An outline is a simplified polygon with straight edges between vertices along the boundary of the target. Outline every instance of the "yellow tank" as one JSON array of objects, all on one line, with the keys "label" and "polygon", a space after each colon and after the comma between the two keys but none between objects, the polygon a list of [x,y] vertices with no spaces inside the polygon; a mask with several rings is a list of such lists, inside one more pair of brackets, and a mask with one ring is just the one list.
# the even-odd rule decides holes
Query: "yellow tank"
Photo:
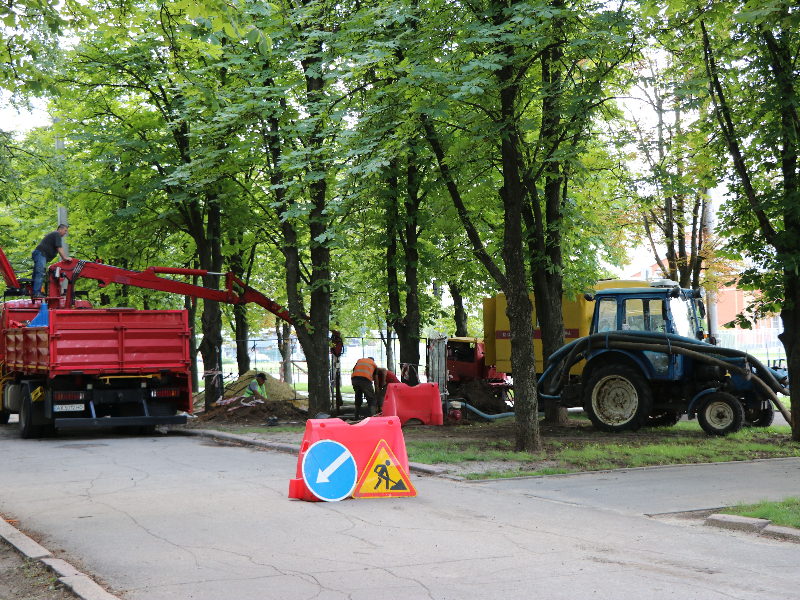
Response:
[{"label": "yellow tank", "polygon": [[[483,300],[484,318],[484,334],[486,365],[495,364],[497,372],[512,373],[511,359],[510,325],[506,312],[506,297],[502,293],[493,298],[487,298]],[[574,300],[568,300],[565,296],[562,301],[562,311],[564,322],[566,343],[588,335],[594,308],[594,302],[589,302],[582,295]],[[534,296],[530,293],[530,299],[533,304],[534,344],[537,373],[541,374],[543,370],[541,331],[538,325]],[[602,280],[594,287],[595,291],[609,288],[648,287],[650,282],[631,280]],[[581,374],[584,362],[579,362],[571,370],[572,374]]]}]

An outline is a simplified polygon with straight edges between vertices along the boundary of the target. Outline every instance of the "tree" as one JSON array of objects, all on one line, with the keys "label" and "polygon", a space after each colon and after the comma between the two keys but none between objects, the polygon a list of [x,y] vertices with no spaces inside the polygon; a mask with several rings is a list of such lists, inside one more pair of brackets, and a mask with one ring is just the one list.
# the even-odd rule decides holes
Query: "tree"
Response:
[{"label": "tree", "polygon": [[[539,448],[535,370],[529,290],[533,287],[546,355],[563,345],[564,337],[561,304],[563,289],[563,225],[571,175],[578,160],[592,115],[610,99],[606,89],[619,65],[635,50],[629,19],[622,13],[579,2],[495,2],[477,7],[466,18],[442,11],[452,27],[439,24],[450,42],[435,39],[453,51],[443,53],[432,75],[420,68],[413,72],[422,87],[436,93],[419,109],[426,134],[451,197],[477,257],[506,296],[511,333],[518,449]],[[490,185],[496,173],[502,226],[490,234],[500,239],[502,268],[489,253],[462,190],[470,184],[457,182],[469,172],[452,165],[476,163],[477,152],[493,172],[469,175]],[[611,44],[604,32],[611,28],[616,34]]]},{"label": "tree", "polygon": [[[701,55],[687,56],[703,67],[708,94],[714,107],[712,125],[717,134],[715,145],[721,156],[726,156],[724,171],[733,183],[729,199],[724,209],[722,223],[730,251],[745,257],[753,265],[742,273],[739,286],[760,291],[761,295],[752,310],[756,316],[780,312],[785,331],[779,336],[786,350],[790,382],[800,379],[800,177],[798,171],[800,155],[800,119],[798,115],[798,81],[795,63],[800,53],[800,12],[793,1],[777,0],[765,5],[752,2],[708,2],[670,13],[668,24],[682,27],[686,35],[695,34],[701,41]],[[800,391],[792,386],[792,439],[800,442]]]}]

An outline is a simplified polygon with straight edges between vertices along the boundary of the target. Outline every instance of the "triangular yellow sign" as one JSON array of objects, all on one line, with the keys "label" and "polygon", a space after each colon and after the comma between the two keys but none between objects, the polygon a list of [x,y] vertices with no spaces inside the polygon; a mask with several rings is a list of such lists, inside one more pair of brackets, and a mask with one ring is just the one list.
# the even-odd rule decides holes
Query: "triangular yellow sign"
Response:
[{"label": "triangular yellow sign", "polygon": [[418,495],[408,476],[385,440],[381,440],[378,444],[360,478],[352,495],[355,498],[406,497],[412,497]]}]

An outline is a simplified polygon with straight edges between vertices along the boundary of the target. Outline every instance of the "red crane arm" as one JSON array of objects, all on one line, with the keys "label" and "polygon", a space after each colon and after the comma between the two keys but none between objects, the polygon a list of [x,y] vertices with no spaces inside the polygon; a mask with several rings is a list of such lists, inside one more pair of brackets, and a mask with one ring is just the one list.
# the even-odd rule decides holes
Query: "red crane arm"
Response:
[{"label": "red crane arm", "polygon": [[[73,284],[80,278],[98,280],[100,288],[115,283],[216,301],[235,305],[251,303],[257,304],[290,324],[295,324],[287,309],[246,284],[231,272],[223,273],[213,273],[206,270],[159,267],[149,267],[142,271],[131,271],[99,263],[73,260],[70,264],[63,261],[50,266],[50,292],[60,289],[58,280],[63,277]],[[210,274],[223,276],[225,280],[225,289],[217,290],[161,277],[156,274],[192,275],[205,276]],[[72,286],[68,287],[67,307],[72,305]],[[296,320],[308,324],[309,318],[305,315],[299,315]],[[235,289],[234,284],[242,290]]]}]

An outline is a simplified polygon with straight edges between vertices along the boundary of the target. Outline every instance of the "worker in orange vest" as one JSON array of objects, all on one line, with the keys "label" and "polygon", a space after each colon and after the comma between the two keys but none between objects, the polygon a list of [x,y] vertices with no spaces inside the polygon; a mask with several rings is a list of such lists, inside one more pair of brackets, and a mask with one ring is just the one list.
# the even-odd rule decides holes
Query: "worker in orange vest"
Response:
[{"label": "worker in orange vest", "polygon": [[373,387],[373,379],[377,366],[373,357],[359,359],[355,365],[351,377],[352,385],[355,392],[355,419],[360,418],[360,410],[362,402],[362,398],[365,396],[367,400],[368,410],[368,416],[372,416],[375,411],[376,396]]}]

